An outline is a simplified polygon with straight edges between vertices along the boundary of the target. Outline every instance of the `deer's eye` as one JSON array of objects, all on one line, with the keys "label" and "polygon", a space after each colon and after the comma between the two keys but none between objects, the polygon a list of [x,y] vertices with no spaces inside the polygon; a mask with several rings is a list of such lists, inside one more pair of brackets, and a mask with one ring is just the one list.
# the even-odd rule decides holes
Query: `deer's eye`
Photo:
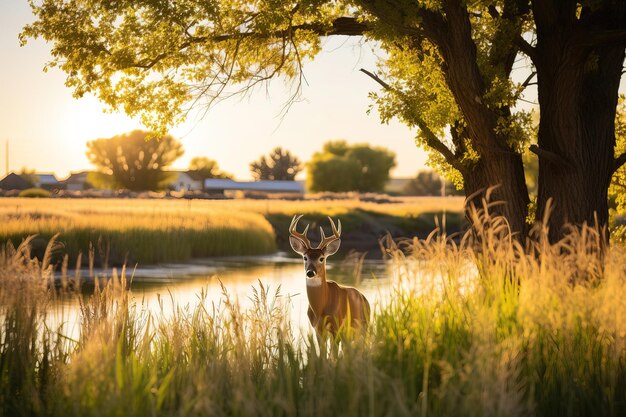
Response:
[{"label": "deer's eye", "polygon": [[304,261],[307,261],[309,259],[305,256],[303,257]]},{"label": "deer's eye", "polygon": [[320,257],[319,260],[319,262],[323,262],[324,261],[324,257]]}]

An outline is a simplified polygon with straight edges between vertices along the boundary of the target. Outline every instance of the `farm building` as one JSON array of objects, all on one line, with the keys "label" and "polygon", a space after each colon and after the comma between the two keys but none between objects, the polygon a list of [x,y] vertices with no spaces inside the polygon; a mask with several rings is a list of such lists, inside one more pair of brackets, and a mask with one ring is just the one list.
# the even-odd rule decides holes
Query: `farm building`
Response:
[{"label": "farm building", "polygon": [[304,187],[302,183],[297,181],[273,181],[269,180],[253,181],[237,181],[229,179],[206,179],[204,185],[204,189],[208,192],[222,193],[226,191],[249,191],[267,193],[291,193],[304,194]]},{"label": "farm building", "polygon": [[46,173],[37,173],[33,174],[30,174],[29,177],[32,178],[33,185],[38,188],[42,188],[48,190],[53,190],[61,188],[61,184],[57,179],[54,174]]},{"label": "farm building", "polygon": [[178,191],[195,191],[203,189],[203,183],[202,178],[198,177],[197,172],[191,171],[184,172],[182,171],[173,172],[176,176],[171,183],[170,186],[173,190]]},{"label": "farm building", "polygon": [[10,173],[0,181],[0,189],[5,190],[22,190],[27,189],[32,187],[32,184],[21,176],[17,174],[12,172]]},{"label": "farm building", "polygon": [[80,191],[94,188],[92,184],[88,180],[88,176],[90,173],[90,171],[81,171],[79,172],[71,173],[69,177],[61,182],[62,187],[66,190],[71,191]]}]

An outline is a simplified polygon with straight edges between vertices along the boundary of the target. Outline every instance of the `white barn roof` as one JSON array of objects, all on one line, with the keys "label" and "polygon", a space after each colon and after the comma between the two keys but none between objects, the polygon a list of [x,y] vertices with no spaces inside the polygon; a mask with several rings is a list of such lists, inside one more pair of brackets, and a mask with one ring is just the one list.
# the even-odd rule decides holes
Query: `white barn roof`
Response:
[{"label": "white barn roof", "polygon": [[294,181],[273,181],[269,180],[255,181],[236,181],[228,179],[207,179],[205,182],[205,190],[234,190],[251,191],[274,192],[285,192],[304,193],[304,188],[300,182]]}]

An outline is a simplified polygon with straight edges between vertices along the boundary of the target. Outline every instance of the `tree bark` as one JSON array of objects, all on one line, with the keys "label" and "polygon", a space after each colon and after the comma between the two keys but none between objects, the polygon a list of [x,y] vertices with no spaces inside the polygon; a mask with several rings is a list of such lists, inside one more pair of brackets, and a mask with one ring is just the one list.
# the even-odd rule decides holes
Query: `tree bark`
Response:
[{"label": "tree bark", "polygon": [[[466,134],[472,145],[480,156],[480,160],[472,165],[465,164],[465,169],[460,170],[464,178],[467,201],[466,210],[474,206],[480,207],[487,191],[492,189],[489,201],[496,204],[491,206],[490,214],[504,216],[512,233],[521,241],[525,239],[527,230],[526,221],[529,199],[521,156],[509,146],[506,135],[497,132],[498,118],[510,115],[510,109],[506,107],[494,108],[483,103],[483,96],[488,89],[478,64],[477,48],[472,36],[472,30],[467,6],[460,0],[447,0],[442,3],[446,18],[446,29],[438,44],[446,65],[444,70],[449,88],[454,96],[467,124]],[[517,51],[512,47],[508,53],[492,51],[491,64],[502,69],[504,73],[509,74]],[[521,26],[515,29],[513,33],[521,30]]]},{"label": "tree bark", "polygon": [[539,157],[539,182],[537,220],[541,219],[549,211],[549,237],[554,243],[568,232],[568,225],[579,227],[585,224],[603,228],[607,237],[608,208],[607,199],[608,188],[615,166],[614,152],[615,140],[614,122],[618,97],[618,91],[624,57],[624,48],[619,46],[587,47],[581,42],[584,38],[574,24],[561,23],[563,16],[544,14],[537,9],[537,43],[534,60],[537,69],[538,85],[538,97],[541,109],[537,153]]},{"label": "tree bark", "polygon": [[502,154],[482,155],[480,161],[463,172],[466,198],[466,211],[474,209],[471,207],[482,208],[487,191],[491,189],[490,197],[488,202],[494,203],[489,212],[490,216],[503,216],[506,220],[512,233],[518,241],[523,242],[527,234],[526,218],[528,213],[529,200],[527,187],[525,181],[522,159],[519,154],[511,152]]}]

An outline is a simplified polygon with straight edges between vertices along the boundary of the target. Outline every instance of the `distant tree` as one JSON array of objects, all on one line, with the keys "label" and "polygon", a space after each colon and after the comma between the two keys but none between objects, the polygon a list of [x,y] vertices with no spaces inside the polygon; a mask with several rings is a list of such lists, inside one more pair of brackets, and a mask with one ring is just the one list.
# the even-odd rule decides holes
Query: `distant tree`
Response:
[{"label": "distant tree", "polygon": [[232,178],[232,175],[221,171],[218,164],[215,160],[210,159],[206,157],[195,157],[190,161],[189,170],[197,173],[202,180],[212,178]]},{"label": "distant tree", "polygon": [[423,196],[433,196],[441,194],[441,178],[433,171],[422,171],[417,174],[417,176],[406,184],[403,190],[404,193],[408,195]]},{"label": "distant tree", "polygon": [[316,154],[308,164],[307,180],[309,189],[314,192],[326,191],[335,192],[340,192],[355,191],[359,173],[360,167],[357,161],[340,156],[329,154]]},{"label": "distant tree", "polygon": [[[403,189],[403,193],[407,195],[422,196],[437,196],[441,195],[442,179],[435,171],[420,171],[415,178],[408,182]],[[445,187],[445,195],[459,195],[463,194],[462,191],[456,189],[456,188],[452,183],[446,182]]]},{"label": "distant tree", "polygon": [[97,171],[93,171],[88,173],[86,178],[87,182],[97,189],[116,189],[120,187],[111,174],[106,174],[102,172]]},{"label": "distant tree", "polygon": [[22,167],[19,173],[20,176],[32,186],[34,186],[37,181],[37,177],[35,173],[36,171],[33,169],[29,169],[26,167]]},{"label": "distant tree", "polygon": [[377,192],[382,192],[389,179],[390,170],[396,165],[395,160],[395,153],[387,149],[378,147],[374,148],[364,144],[359,144],[351,147],[346,154],[346,158],[350,160],[354,160],[358,162],[360,172],[356,179],[356,190],[364,192],[370,191]]},{"label": "distant tree", "polygon": [[327,191],[340,192],[345,191],[380,192],[384,190],[385,185],[389,178],[389,172],[395,165],[395,154],[387,149],[378,147],[371,147],[365,144],[349,145],[344,141],[332,141],[324,144],[322,151],[314,154],[308,165],[308,186],[311,191]]},{"label": "distant tree", "polygon": [[302,164],[298,158],[290,154],[290,152],[277,146],[268,156],[261,156],[259,160],[250,163],[250,169],[255,180],[282,180],[291,181],[295,180],[295,176],[302,170]]},{"label": "distant tree", "polygon": [[100,173],[109,177],[114,188],[124,188],[135,191],[164,189],[172,179],[172,174],[163,171],[184,153],[182,145],[171,136],[167,135],[160,138],[149,139],[153,134],[139,130],[135,131],[105,139],[96,139],[87,143],[87,156],[91,163],[95,165]]}]

